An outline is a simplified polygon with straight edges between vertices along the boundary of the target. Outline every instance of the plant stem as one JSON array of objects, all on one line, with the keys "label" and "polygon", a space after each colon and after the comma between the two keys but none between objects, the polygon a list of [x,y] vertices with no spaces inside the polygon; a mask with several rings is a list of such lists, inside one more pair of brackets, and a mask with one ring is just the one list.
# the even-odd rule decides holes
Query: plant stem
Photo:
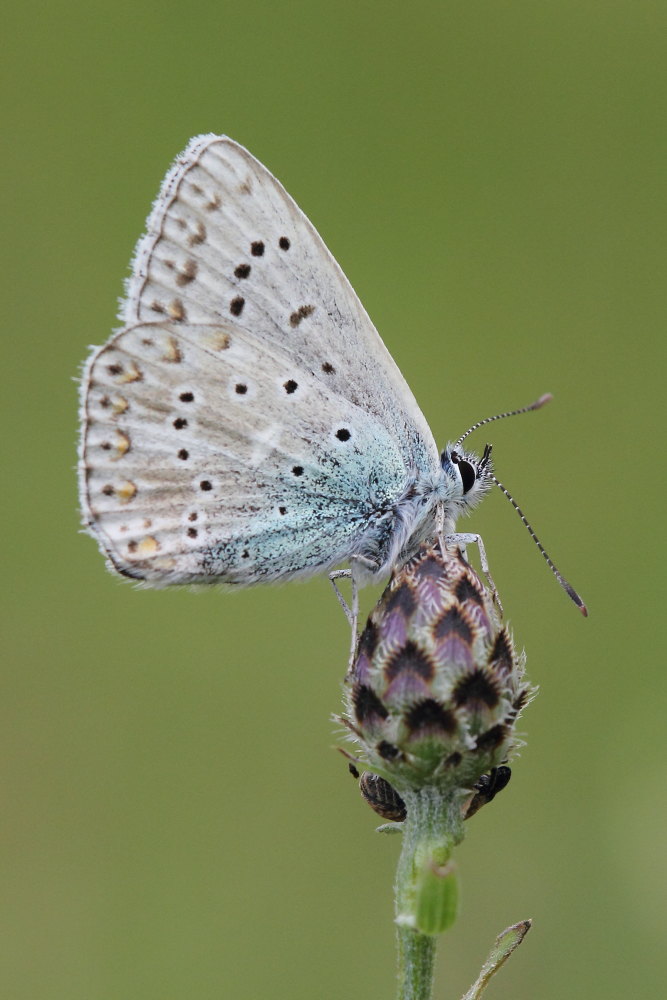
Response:
[{"label": "plant stem", "polygon": [[398,1000],[429,1000],[432,996],[436,935],[453,925],[456,913],[457,886],[450,858],[453,847],[461,841],[464,833],[459,793],[428,786],[417,789],[401,789],[408,811],[403,826],[403,844],[397,870],[395,891],[398,932]]},{"label": "plant stem", "polygon": [[433,973],[436,945],[436,936],[423,934],[410,928],[399,926],[397,930],[399,958],[399,987],[398,994],[399,1000],[431,1000],[433,989]]}]

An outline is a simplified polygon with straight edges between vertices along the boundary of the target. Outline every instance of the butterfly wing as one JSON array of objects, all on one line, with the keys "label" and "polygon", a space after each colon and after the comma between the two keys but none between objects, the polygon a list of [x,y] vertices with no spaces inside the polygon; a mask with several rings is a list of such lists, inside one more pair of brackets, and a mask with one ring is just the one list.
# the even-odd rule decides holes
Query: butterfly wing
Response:
[{"label": "butterfly wing", "polygon": [[437,447],[413,396],[344,275],[307,219],[270,173],[244,149],[229,139],[206,135],[193,140],[167,176],[136,252],[124,313],[126,327],[91,357],[84,377],[80,479],[85,520],[117,570],[155,584],[218,580],[240,584],[298,576],[340,563],[356,553],[373,557],[374,531],[409,485],[439,468]]}]

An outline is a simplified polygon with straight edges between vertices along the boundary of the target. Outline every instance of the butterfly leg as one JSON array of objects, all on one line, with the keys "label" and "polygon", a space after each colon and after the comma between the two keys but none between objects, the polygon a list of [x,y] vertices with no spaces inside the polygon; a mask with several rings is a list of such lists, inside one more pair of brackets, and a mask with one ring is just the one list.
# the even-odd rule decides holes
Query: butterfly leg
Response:
[{"label": "butterfly leg", "polygon": [[[330,572],[329,578],[337,598],[345,614],[351,629],[351,641],[348,668],[351,669],[356,651],[357,639],[357,627],[359,608],[358,586],[351,569]],[[349,579],[351,584],[351,601],[349,605],[343,596],[336,582],[340,578]]]},{"label": "butterfly leg", "polygon": [[469,544],[476,544],[478,549],[481,567],[489,588],[493,601],[496,605],[501,616],[503,615],[503,608],[494,582],[491,575],[485,548],[481,536],[475,533],[453,533],[444,536],[445,545],[453,545],[461,547],[463,555],[465,556],[465,547]]},{"label": "butterfly leg", "polygon": [[334,571],[329,573],[329,578],[337,598],[350,625],[356,625],[352,610],[343,596],[335,580],[344,578],[352,580],[352,573],[350,569]]}]

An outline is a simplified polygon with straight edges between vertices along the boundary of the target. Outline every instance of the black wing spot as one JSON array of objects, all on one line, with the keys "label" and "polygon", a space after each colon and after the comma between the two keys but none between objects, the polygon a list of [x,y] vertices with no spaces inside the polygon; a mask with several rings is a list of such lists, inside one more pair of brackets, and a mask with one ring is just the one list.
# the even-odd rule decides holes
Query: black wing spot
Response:
[{"label": "black wing spot", "polygon": [[180,449],[177,454],[178,458],[182,460],[187,460],[189,457],[189,452],[185,449]]},{"label": "black wing spot", "polygon": [[188,537],[192,538],[196,538],[198,535],[198,531],[195,527],[191,527],[187,529],[187,533]]},{"label": "black wing spot", "polygon": [[299,477],[303,475],[304,469],[301,465],[296,465],[292,467],[292,471],[293,475]]},{"label": "black wing spot", "polygon": [[230,312],[236,317],[240,316],[243,310],[245,304],[245,300],[242,296],[238,296],[231,300],[230,307]]},{"label": "black wing spot", "polygon": [[295,328],[301,323],[301,321],[309,316],[314,312],[315,306],[311,305],[302,305],[290,315],[290,325]]},{"label": "black wing spot", "polygon": [[248,388],[246,384],[240,383],[235,385],[235,392],[238,394],[243,395],[247,393]]},{"label": "black wing spot", "polygon": [[208,491],[212,490],[212,485],[210,481],[206,480],[201,480],[199,486],[202,491]]},{"label": "black wing spot", "polygon": [[265,248],[265,245],[263,241],[253,241],[251,244],[251,255],[258,257],[263,256]]},{"label": "black wing spot", "polygon": [[336,431],[336,437],[341,441],[348,441],[351,436],[351,432],[346,428],[341,428]]},{"label": "black wing spot", "polygon": [[185,428],[188,424],[187,419],[179,417],[174,420],[173,423],[174,428],[178,430]]},{"label": "black wing spot", "polygon": [[294,379],[290,379],[284,383],[284,388],[287,393],[290,394],[294,393],[298,387],[298,384]]},{"label": "black wing spot", "polygon": [[290,247],[290,240],[286,237],[282,236],[279,240],[279,246],[283,251],[287,251]]},{"label": "black wing spot", "polygon": [[250,265],[244,263],[237,266],[234,271],[234,275],[240,279],[247,279],[251,273],[251,269]]},{"label": "black wing spot", "polygon": [[194,402],[194,393],[187,391],[189,392],[184,392],[180,394],[179,399],[183,402]]},{"label": "black wing spot", "polygon": [[327,374],[331,374],[335,373],[335,369],[333,365],[328,362],[324,362],[321,367],[323,372]]}]

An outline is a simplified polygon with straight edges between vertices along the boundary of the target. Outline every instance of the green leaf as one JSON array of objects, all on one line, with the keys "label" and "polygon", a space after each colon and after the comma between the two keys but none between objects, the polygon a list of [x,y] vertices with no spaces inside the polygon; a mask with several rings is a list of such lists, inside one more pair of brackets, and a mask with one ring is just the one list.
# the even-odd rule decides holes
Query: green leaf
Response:
[{"label": "green leaf", "polygon": [[516,948],[520,945],[532,924],[532,920],[524,920],[505,929],[497,938],[482,968],[479,977],[467,993],[463,996],[461,1000],[479,1000],[490,979],[500,968]]},{"label": "green leaf", "polygon": [[437,865],[431,861],[423,870],[417,889],[417,896],[415,913],[416,929],[423,934],[436,935],[450,928],[456,919],[458,904],[458,883],[455,871],[455,866],[451,861],[443,865]]}]

